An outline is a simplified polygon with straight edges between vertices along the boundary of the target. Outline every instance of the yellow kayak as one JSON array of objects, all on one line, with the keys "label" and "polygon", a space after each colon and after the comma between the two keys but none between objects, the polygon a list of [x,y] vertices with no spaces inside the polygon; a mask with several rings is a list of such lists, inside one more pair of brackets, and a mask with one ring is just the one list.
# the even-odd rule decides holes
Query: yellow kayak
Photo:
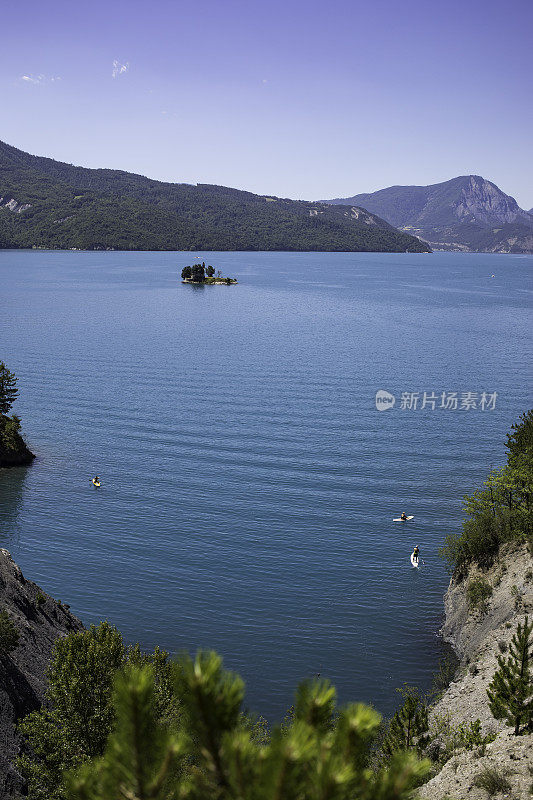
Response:
[{"label": "yellow kayak", "polygon": [[101,485],[101,483],[96,481],[93,478],[92,483],[95,487],[100,487]]}]

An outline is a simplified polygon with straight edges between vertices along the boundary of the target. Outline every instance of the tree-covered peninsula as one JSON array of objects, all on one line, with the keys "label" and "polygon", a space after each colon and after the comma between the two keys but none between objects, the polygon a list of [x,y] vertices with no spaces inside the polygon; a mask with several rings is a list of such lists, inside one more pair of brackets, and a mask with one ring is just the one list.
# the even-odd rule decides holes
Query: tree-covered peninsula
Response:
[{"label": "tree-covered peninsula", "polygon": [[30,463],[35,457],[27,447],[20,433],[21,427],[20,418],[15,414],[7,416],[18,396],[17,378],[6,366],[4,362],[0,360],[0,467],[20,466]]},{"label": "tree-covered peninsula", "polygon": [[212,285],[216,284],[223,285],[228,285],[237,284],[237,279],[223,276],[220,270],[215,270],[214,266],[208,265],[207,268],[204,261],[200,264],[195,264],[191,266],[185,266],[181,272],[181,278],[183,283],[200,284]]}]

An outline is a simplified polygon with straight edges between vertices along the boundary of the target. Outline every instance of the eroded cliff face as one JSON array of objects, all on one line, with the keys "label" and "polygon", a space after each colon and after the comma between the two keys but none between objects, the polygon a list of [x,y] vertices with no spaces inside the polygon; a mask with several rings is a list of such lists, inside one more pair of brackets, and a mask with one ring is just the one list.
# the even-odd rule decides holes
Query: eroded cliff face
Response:
[{"label": "eroded cliff face", "polygon": [[462,189],[460,201],[455,204],[454,213],[458,218],[471,217],[475,220],[488,225],[520,222],[531,223],[528,213],[519,207],[515,199],[503,193],[496,185],[481,177],[471,175],[469,179],[468,185]]},{"label": "eroded cliff face", "polygon": [[34,583],[25,579],[19,567],[15,564],[7,550],[0,549],[0,610],[6,610],[20,636],[18,647],[9,654],[0,655],[0,800],[11,800],[24,790],[23,782],[12,763],[19,752],[21,743],[16,730],[17,721],[43,704],[46,687],[46,671],[55,640],[83,627],[81,622],[69,612],[68,607],[50,597]]},{"label": "eroded cliff face", "polygon": [[[494,719],[489,708],[486,690],[498,666],[498,656],[508,654],[509,644],[519,622],[523,622],[527,613],[533,618],[533,560],[527,547],[514,545],[502,548],[498,560],[490,570],[483,572],[473,567],[467,578],[460,582],[452,581],[445,597],[446,620],[442,630],[443,638],[452,645],[460,660],[460,665],[456,678],[430,713],[431,724],[434,728],[440,719],[447,719],[454,725],[480,720],[483,734],[496,734],[495,741],[487,745],[484,755],[480,749],[458,751],[434,778],[419,790],[420,797],[429,800],[443,800],[448,797],[457,800],[487,800],[487,791],[475,785],[476,777],[487,767],[494,767],[508,779],[512,789],[506,794],[494,795],[498,797],[507,796],[516,800],[531,800],[533,780],[533,734],[514,736],[513,731],[505,722]],[[468,584],[479,579],[486,581],[493,591],[485,606],[472,607],[468,597]]]}]

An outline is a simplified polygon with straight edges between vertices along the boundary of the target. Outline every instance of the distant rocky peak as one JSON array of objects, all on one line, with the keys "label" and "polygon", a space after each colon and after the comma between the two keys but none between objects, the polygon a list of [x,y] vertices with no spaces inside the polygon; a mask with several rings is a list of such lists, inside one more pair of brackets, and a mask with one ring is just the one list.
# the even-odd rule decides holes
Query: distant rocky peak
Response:
[{"label": "distant rocky peak", "polygon": [[456,203],[454,213],[459,219],[479,222],[488,225],[510,223],[523,220],[528,221],[529,215],[519,207],[515,199],[505,194],[493,183],[479,176],[470,175],[466,184],[462,189],[459,201]]}]

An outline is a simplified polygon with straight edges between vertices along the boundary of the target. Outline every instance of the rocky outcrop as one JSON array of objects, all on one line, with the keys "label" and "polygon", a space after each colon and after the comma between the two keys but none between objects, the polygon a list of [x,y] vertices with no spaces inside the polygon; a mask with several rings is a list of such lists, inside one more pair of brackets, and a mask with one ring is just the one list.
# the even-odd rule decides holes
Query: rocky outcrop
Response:
[{"label": "rocky outcrop", "polygon": [[7,426],[11,421],[8,417],[0,414],[0,468],[5,467],[10,467],[27,465],[31,463],[35,456],[29,449],[20,434],[15,431],[9,434],[9,442],[4,435]]},{"label": "rocky outcrop", "polygon": [[[514,736],[513,730],[502,721],[495,720],[490,711],[486,690],[498,666],[498,656],[508,651],[510,641],[519,621],[523,622],[526,614],[533,618],[533,562],[528,547],[512,545],[502,548],[498,560],[490,570],[482,572],[476,568],[472,568],[467,578],[460,582],[453,579],[445,597],[446,617],[442,632],[444,638],[454,649],[461,662],[456,678],[432,709],[429,720],[434,731],[443,720],[455,725],[480,721],[483,735],[492,734],[496,737],[485,749],[461,750],[455,753],[439,772],[419,792],[421,798],[429,800],[443,800],[448,797],[457,800],[486,800],[488,792],[476,785],[477,778],[486,768],[495,769],[507,779],[510,786],[506,794],[514,800],[530,799],[533,780],[530,770],[533,760],[533,734]],[[491,595],[476,608],[469,602],[468,587],[475,580],[483,580],[490,586]]]},{"label": "rocky outcrop", "polygon": [[13,198],[7,199],[3,197],[0,197],[0,206],[4,206],[8,210],[14,213],[21,213],[29,208],[31,208],[31,204],[27,203],[20,203]]},{"label": "rocky outcrop", "polygon": [[0,800],[9,800],[24,791],[23,780],[12,764],[20,750],[21,742],[16,729],[16,723],[29,712],[39,708],[44,701],[46,686],[46,671],[55,640],[83,627],[81,622],[69,612],[68,607],[53,599],[32,582],[25,579],[19,567],[15,564],[7,550],[0,549],[0,610],[5,610],[19,633],[19,642],[17,648],[9,654],[0,654]]},{"label": "rocky outcrop", "polygon": [[472,222],[479,222],[488,225],[523,222],[529,225],[530,221],[528,212],[520,208],[514,198],[505,194],[493,183],[479,176],[468,176],[468,184],[462,189],[460,198],[453,206],[453,212],[459,219],[470,218]]}]

